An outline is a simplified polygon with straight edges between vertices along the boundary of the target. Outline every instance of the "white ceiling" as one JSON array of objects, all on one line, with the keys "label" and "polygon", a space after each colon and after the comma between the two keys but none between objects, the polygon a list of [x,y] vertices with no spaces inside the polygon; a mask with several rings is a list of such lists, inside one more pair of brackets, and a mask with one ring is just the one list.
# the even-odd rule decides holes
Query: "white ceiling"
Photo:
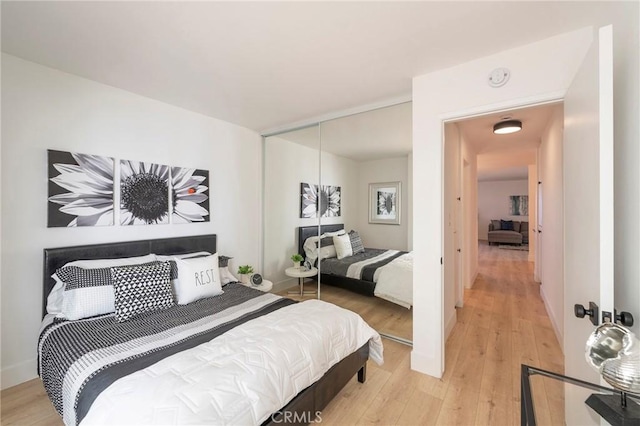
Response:
[{"label": "white ceiling", "polygon": [[232,2],[59,2],[1,1],[2,50],[19,57],[256,130],[262,131],[342,110],[410,95],[412,77],[590,25],[607,23],[608,15],[630,6],[621,2]]},{"label": "white ceiling", "polygon": [[412,152],[412,102],[403,103],[321,122],[319,125],[296,130],[277,135],[276,137],[357,161],[367,161],[400,157],[406,156]]},{"label": "white ceiling", "polygon": [[[456,122],[463,136],[478,155],[478,181],[528,179],[528,165],[535,164],[536,160],[536,151],[540,143],[544,131],[554,110],[563,108],[561,104],[544,105],[512,110],[459,121]],[[522,130],[516,133],[504,135],[493,134],[493,125],[504,119],[511,119],[520,120],[523,124]]]}]

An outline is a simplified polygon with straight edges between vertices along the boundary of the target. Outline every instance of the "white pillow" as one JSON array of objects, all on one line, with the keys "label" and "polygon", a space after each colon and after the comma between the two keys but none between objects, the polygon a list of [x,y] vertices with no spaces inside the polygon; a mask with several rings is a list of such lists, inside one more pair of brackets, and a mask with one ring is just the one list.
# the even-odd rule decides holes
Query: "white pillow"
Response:
[{"label": "white pillow", "polygon": [[133,257],[110,259],[102,259],[80,260],[69,262],[62,266],[77,266],[85,269],[102,268],[106,268],[129,265],[134,265],[152,262],[156,260],[156,255],[152,254]]},{"label": "white pillow", "polygon": [[317,259],[318,255],[317,243],[321,238],[317,236],[313,236],[306,239],[303,245],[304,250],[307,258],[313,259],[313,260]]},{"label": "white pillow", "polygon": [[338,259],[342,259],[346,257],[352,256],[352,249],[350,239],[348,235],[340,235],[338,236],[334,236],[333,239],[334,244]]},{"label": "white pillow", "polygon": [[319,249],[317,247],[322,239],[328,237],[332,237],[345,234],[347,232],[343,229],[337,231],[324,233],[320,236],[313,236],[306,239],[303,247],[307,259],[314,265],[318,258],[323,259],[332,258],[337,256],[335,245],[324,246]]},{"label": "white pillow", "polygon": [[221,281],[218,263],[218,253],[205,257],[185,259],[175,259],[178,270],[178,280],[175,281],[175,286],[174,290],[178,304],[184,305],[203,298],[215,296],[223,293],[221,286]]},{"label": "white pillow", "polygon": [[64,283],[54,273],[53,277],[56,283],[47,298],[47,305],[46,309],[48,314],[52,314],[57,316],[62,314],[63,303],[64,293]]},{"label": "white pillow", "polygon": [[239,280],[229,271],[228,267],[219,267],[219,270],[221,282],[222,286],[223,286],[231,282],[238,282]]},{"label": "white pillow", "polygon": [[210,252],[204,251],[199,251],[201,252],[196,252],[183,254],[171,255],[154,255],[156,259],[156,260],[163,261],[169,261],[177,259],[182,259],[196,257],[201,257],[210,256],[211,254]]},{"label": "white pillow", "polygon": [[319,251],[318,257],[322,260],[322,259],[333,258],[337,256],[337,253],[335,245],[331,245],[329,246],[321,247]]}]

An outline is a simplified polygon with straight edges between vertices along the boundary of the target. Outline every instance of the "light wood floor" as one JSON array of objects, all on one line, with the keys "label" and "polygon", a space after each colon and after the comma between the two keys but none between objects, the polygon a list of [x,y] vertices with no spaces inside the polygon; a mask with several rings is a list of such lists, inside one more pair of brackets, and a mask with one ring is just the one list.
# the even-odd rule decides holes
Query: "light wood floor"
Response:
[{"label": "light wood floor", "polygon": [[[480,245],[479,275],[473,288],[465,292],[465,307],[457,310],[458,322],[446,343],[446,370],[443,379],[436,379],[410,370],[410,347],[384,339],[385,363],[381,367],[369,361],[366,384],[360,384],[353,378],[322,413],[322,423],[332,425],[371,424],[392,425],[514,425],[520,423],[520,364],[524,363],[560,373],[564,370],[561,351],[539,295],[539,285],[532,280],[532,264],[526,261],[527,252],[504,250]],[[2,392],[1,425],[63,425],[46,396],[38,378]],[[564,401],[561,384],[539,380],[532,383],[538,424],[564,424]],[[358,311],[374,328],[381,329],[386,314],[379,315],[376,302],[369,308],[356,301],[351,293],[333,292],[322,288],[322,298]],[[406,333],[411,329],[410,321],[389,315],[397,324],[395,334]]]}]

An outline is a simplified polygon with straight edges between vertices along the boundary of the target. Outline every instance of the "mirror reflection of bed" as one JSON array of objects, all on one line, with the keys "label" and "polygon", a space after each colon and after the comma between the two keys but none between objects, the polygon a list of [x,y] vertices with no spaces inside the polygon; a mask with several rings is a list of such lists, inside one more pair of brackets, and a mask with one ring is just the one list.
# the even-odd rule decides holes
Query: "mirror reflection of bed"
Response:
[{"label": "mirror reflection of bed", "polygon": [[410,343],[412,332],[412,278],[413,268],[412,253],[400,250],[373,248],[357,241],[361,251],[342,257],[336,248],[343,239],[347,245],[360,237],[356,230],[347,231],[342,224],[320,225],[320,237],[316,226],[298,228],[299,252],[320,270],[321,299],[357,312],[367,320],[371,326],[388,337],[396,339],[404,343]]},{"label": "mirror reflection of bed", "polygon": [[[357,312],[380,333],[409,344],[412,338],[412,264],[411,260],[412,238],[411,196],[412,104],[408,102],[320,122],[308,127],[271,135],[265,138],[265,159],[264,276],[274,282],[274,292],[284,295],[297,286],[297,281],[283,272],[292,265],[291,254],[299,253],[321,270],[320,281],[308,277],[305,281],[305,290],[319,288],[319,295],[307,295],[303,298],[318,297]],[[332,250],[333,235],[325,236],[318,251],[329,252],[331,257],[322,260],[310,259],[303,246],[307,239],[343,229],[342,244],[356,231],[366,252],[351,254],[339,260]],[[393,211],[397,218],[394,223],[372,220],[371,213],[376,213],[377,199],[370,199],[371,185],[381,183],[397,184],[398,192]],[[309,216],[309,208],[303,216],[302,183],[317,185],[313,191],[317,199],[316,214]],[[337,277],[341,273],[347,277]]]}]

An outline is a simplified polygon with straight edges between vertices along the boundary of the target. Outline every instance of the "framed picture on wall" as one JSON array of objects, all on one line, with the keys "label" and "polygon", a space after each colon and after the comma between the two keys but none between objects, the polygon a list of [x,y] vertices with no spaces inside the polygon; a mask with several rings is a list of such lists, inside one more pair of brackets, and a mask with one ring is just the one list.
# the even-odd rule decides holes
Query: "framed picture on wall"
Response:
[{"label": "framed picture on wall", "polygon": [[369,223],[376,224],[384,224],[399,225],[401,212],[401,182],[372,183],[369,184]]}]

